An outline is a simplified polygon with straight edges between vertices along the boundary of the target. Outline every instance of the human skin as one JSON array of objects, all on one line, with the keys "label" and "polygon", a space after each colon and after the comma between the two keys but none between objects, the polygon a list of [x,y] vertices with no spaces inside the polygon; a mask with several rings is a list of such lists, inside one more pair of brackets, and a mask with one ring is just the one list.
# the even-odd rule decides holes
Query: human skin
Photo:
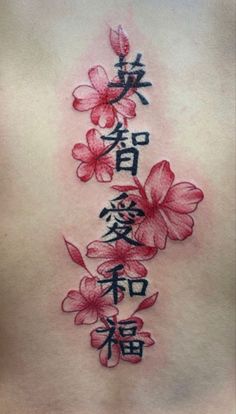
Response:
[{"label": "human skin", "polygon": [[[1,413],[32,414],[108,414],[140,414],[146,411],[150,414],[233,414],[234,382],[234,334],[233,321],[234,288],[234,168],[234,45],[233,4],[229,1],[104,1],[31,1],[1,1],[1,57],[2,65],[1,88],[2,93],[1,126],[1,190],[2,196],[1,225],[1,301],[0,305],[1,347]],[[153,87],[148,90],[149,106],[137,108],[138,116],[130,122],[130,127],[147,130],[151,133],[150,145],[142,150],[138,177],[144,181],[152,165],[164,159],[169,160],[178,181],[190,181],[203,190],[205,197],[194,214],[194,234],[183,242],[168,241],[166,248],[147,264],[152,292],[159,291],[158,303],[143,315],[146,330],[151,331],[156,344],[146,350],[143,361],[139,364],[120,363],[114,370],[100,366],[96,350],[89,345],[89,327],[73,325],[73,316],[61,313],[60,304],[69,289],[77,289],[84,272],[71,262],[64,245],[63,236],[78,245],[85,257],[87,244],[104,234],[104,222],[97,217],[111,195],[110,184],[98,183],[93,179],[86,183],[79,181],[75,173],[78,164],[70,155],[75,142],[83,141],[87,130],[91,126],[88,112],[80,113],[73,110],[71,92],[79,84],[88,83],[87,72],[90,67],[102,63],[110,75],[115,59],[107,39],[109,28],[121,23],[128,33],[133,50],[142,52]],[[121,307],[121,316],[126,317],[136,302],[127,301]],[[127,183],[127,175],[115,175],[113,184]],[[96,261],[92,262],[92,271],[96,270]]]}]

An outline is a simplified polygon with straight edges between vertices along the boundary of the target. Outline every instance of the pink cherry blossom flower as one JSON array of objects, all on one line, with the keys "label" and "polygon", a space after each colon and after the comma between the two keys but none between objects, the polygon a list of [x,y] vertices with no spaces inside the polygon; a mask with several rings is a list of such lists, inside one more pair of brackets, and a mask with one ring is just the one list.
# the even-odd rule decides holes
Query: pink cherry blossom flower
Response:
[{"label": "pink cherry blossom flower", "polygon": [[145,277],[147,274],[147,270],[143,264],[139,261],[145,260],[149,260],[157,253],[157,249],[155,247],[139,246],[132,246],[124,240],[118,240],[114,245],[104,242],[98,241],[94,241],[90,243],[87,247],[87,257],[107,259],[107,260],[98,266],[97,271],[105,277],[110,277],[109,270],[118,265],[121,264],[124,266],[123,270],[123,274],[129,277]]},{"label": "pink cherry blossom flower", "polygon": [[[119,97],[123,90],[123,87],[108,87],[109,80],[106,72],[103,67],[98,65],[98,66],[93,67],[89,70],[88,75],[92,86],[86,85],[79,85],[73,92],[74,99],[73,104],[73,108],[81,112],[91,110],[90,118],[94,125],[98,125],[103,128],[111,128],[118,119],[118,115],[126,118],[132,118],[136,116],[135,110],[136,104],[128,97],[135,92],[132,88],[126,93],[125,97],[114,103],[109,102]],[[119,81],[116,77],[112,82],[117,82]]]},{"label": "pink cherry blossom flower", "polygon": [[76,143],[72,151],[72,155],[76,160],[80,160],[81,162],[77,170],[77,175],[80,180],[85,181],[90,180],[95,173],[97,181],[102,182],[109,182],[112,180],[113,172],[115,166],[115,162],[111,154],[102,155],[108,147],[106,147],[100,133],[95,129],[90,129],[86,135],[87,145],[80,143]]},{"label": "pink cherry blossom flower", "polygon": [[129,198],[136,202],[139,208],[143,210],[145,215],[134,234],[136,239],[140,242],[148,246],[155,246],[161,249],[165,249],[167,237],[173,240],[184,240],[192,234],[194,222],[189,213],[194,212],[198,204],[204,197],[203,192],[192,184],[188,182],[181,182],[173,185],[175,176],[170,167],[169,162],[164,160],[153,166],[143,187],[135,177],[136,186],[138,186],[140,195],[131,194]]},{"label": "pink cherry blossom flower", "polygon": [[[123,355],[121,347],[121,342],[143,341],[143,347],[148,347],[154,345],[155,341],[151,338],[151,334],[148,332],[142,332],[143,322],[141,318],[132,316],[132,317],[126,319],[115,323],[115,331],[113,337],[114,340],[111,346],[111,356],[109,359],[108,342],[103,348],[103,345],[107,339],[108,332],[99,332],[96,330],[104,330],[104,326],[101,326],[94,330],[90,333],[91,339],[91,346],[97,349],[100,349],[99,358],[102,365],[109,368],[117,366],[121,359],[122,360],[132,363],[137,363],[141,362],[142,358],[140,355],[130,354]],[[120,332],[120,327],[124,321],[126,323],[130,321],[134,322],[137,328],[135,335],[126,336],[122,336]],[[105,328],[109,328],[107,321],[103,321],[105,326]]]},{"label": "pink cherry blossom flower", "polygon": [[65,298],[62,303],[62,310],[65,312],[76,312],[75,319],[74,321],[76,325],[86,324],[87,325],[91,324],[96,323],[99,318],[117,315],[119,312],[117,308],[113,304],[113,300],[112,296],[108,294],[103,296],[102,295],[106,289],[103,289],[100,284],[97,283],[99,279],[96,277],[92,277],[84,276],[80,282],[79,291],[75,290],[70,290]]},{"label": "pink cherry blossom flower", "polygon": [[117,29],[117,30],[110,29],[110,42],[113,49],[115,53],[119,56],[125,56],[129,53],[129,49],[130,49],[128,37],[126,33],[124,31],[121,25],[119,25]]}]

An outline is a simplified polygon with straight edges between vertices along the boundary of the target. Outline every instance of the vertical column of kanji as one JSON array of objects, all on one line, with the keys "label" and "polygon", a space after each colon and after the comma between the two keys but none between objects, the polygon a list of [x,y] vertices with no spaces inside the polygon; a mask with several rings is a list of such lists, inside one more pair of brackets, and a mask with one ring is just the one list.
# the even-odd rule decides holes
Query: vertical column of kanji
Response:
[{"label": "vertical column of kanji", "polygon": [[[140,261],[152,259],[158,250],[154,247],[145,246],[134,238],[134,227],[144,219],[144,213],[142,207],[138,207],[135,200],[130,199],[129,191],[138,189],[137,185],[128,185],[124,186],[113,186],[120,194],[111,200],[109,207],[104,207],[99,216],[107,222],[107,232],[102,236],[106,241],[95,240],[87,246],[87,256],[93,258],[101,258],[105,261],[98,266],[97,271],[105,279],[97,281],[101,286],[109,285],[104,292],[104,296],[112,292],[114,305],[118,304],[120,293],[127,293],[130,297],[139,296],[146,296],[148,286],[147,269]],[[141,79],[145,76],[144,65],[141,61],[142,56],[139,52],[134,60],[130,62],[126,61],[130,48],[128,38],[120,25],[117,30],[110,30],[110,41],[113,49],[118,56],[119,60],[115,65],[118,71],[116,76],[108,85],[109,104],[114,106],[117,111],[118,122],[113,130],[108,134],[100,137],[109,144],[104,154],[115,151],[115,168],[117,172],[125,171],[134,177],[137,175],[139,158],[139,147],[149,143],[149,133],[145,131],[131,133],[128,128],[128,119],[134,116],[135,103],[129,97],[137,95],[143,105],[147,105],[149,101],[139,92],[139,88],[151,86],[151,82],[145,82]],[[141,362],[144,347],[155,344],[149,332],[142,332],[143,320],[135,315],[135,313],[151,306],[155,303],[158,293],[154,293],[151,297],[144,299],[132,315],[124,320],[118,320],[117,317],[102,319],[103,325],[91,331],[91,345],[100,350],[100,362],[105,366],[112,367],[117,365],[121,359],[133,363]]]},{"label": "vertical column of kanji", "polygon": [[[173,240],[183,240],[191,235],[194,222],[189,213],[193,212],[203,197],[202,191],[188,182],[173,184],[175,178],[168,161],[162,160],[152,167],[143,186],[138,178],[139,148],[149,143],[149,131],[130,132],[128,128],[128,119],[136,117],[136,104],[130,97],[137,97],[140,104],[147,105],[148,101],[140,91],[141,88],[151,87],[151,82],[144,80],[145,72],[141,53],[137,54],[135,60],[126,61],[130,48],[128,38],[121,26],[116,30],[110,30],[110,43],[120,61],[114,65],[118,71],[113,80],[109,81],[105,69],[98,65],[91,68],[88,72],[91,85],[80,85],[73,92],[73,108],[82,112],[89,110],[92,123],[100,128],[113,128],[106,135],[94,127],[86,132],[86,143],[76,143],[71,154],[80,163],[77,169],[77,176],[84,183],[94,177],[99,182],[111,182],[114,172],[125,171],[133,178],[132,184],[112,186],[112,189],[119,192],[100,213],[99,218],[106,220],[107,230],[100,240],[95,240],[87,245],[87,258],[103,260],[97,267],[98,276],[91,274],[78,248],[66,240],[66,246],[71,257],[86,273],[81,280],[79,290],[70,290],[62,303],[62,311],[67,312],[75,312],[75,325],[92,324],[100,321],[101,325],[90,332],[92,346],[100,351],[99,356],[102,366],[114,367],[122,360],[136,364],[142,360],[144,348],[154,344],[151,334],[142,330],[143,320],[135,314],[155,305],[158,295],[158,291],[147,297],[148,286],[147,269],[142,262],[153,259],[159,250],[166,248],[167,237]],[[120,301],[127,295],[131,298],[135,296],[145,297],[131,315],[125,319],[118,319]]]}]

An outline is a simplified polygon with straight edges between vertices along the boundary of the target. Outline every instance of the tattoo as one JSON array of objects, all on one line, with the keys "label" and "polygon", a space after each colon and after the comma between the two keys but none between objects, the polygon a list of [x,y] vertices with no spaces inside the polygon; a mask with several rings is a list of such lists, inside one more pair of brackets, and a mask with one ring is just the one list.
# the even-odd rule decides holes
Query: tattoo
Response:
[{"label": "tattoo", "polygon": [[[138,53],[134,62],[129,62],[125,61],[125,57],[122,55],[119,56],[119,63],[115,64],[115,67],[119,67],[118,74],[118,82],[109,82],[108,85],[110,87],[117,88],[121,88],[120,94],[109,101],[110,105],[111,104],[118,102],[124,97],[131,91],[133,90],[135,94],[137,94],[142,104],[147,105],[148,103],[147,99],[139,92],[137,92],[137,89],[149,86],[152,86],[151,82],[147,82],[141,81],[145,75],[145,71],[142,69],[136,69],[146,66],[140,62],[142,57],[141,53]],[[127,66],[131,67],[128,71]]]},{"label": "tattoo", "polygon": [[[130,132],[127,128],[123,127],[121,122],[118,122],[114,130],[110,132],[107,136],[100,136],[105,141],[114,141],[111,145],[107,146],[105,152],[100,156],[103,156],[107,154],[117,147],[116,154],[116,161],[115,168],[118,172],[123,170],[130,171],[133,176],[137,175],[139,153],[138,149],[134,147],[141,145],[141,146],[149,144],[149,132],[135,132],[130,135],[132,136],[123,135]],[[126,147],[125,141],[130,140],[132,146]]]},{"label": "tattoo", "polygon": [[[135,218],[144,216],[144,211],[136,207],[136,201],[130,200],[126,206],[125,201],[129,196],[125,193],[121,193],[118,197],[114,198],[110,203],[112,207],[110,209],[104,208],[98,217],[102,218],[106,217],[106,222],[110,223],[113,217],[114,222],[108,227],[108,231],[103,237],[114,234],[114,236],[106,242],[113,242],[117,240],[124,240],[130,244],[134,245],[138,245],[142,244],[133,238],[130,238],[129,233],[132,232],[133,228],[132,226],[135,224]],[[115,202],[119,202],[116,206]]]},{"label": "tattoo", "polygon": [[[139,149],[149,144],[150,135],[148,131],[137,131],[133,132],[128,129],[128,120],[136,117],[136,102],[132,99],[137,97],[139,106],[150,104],[143,93],[143,89],[152,86],[151,82],[146,80],[145,64],[141,53],[137,53],[135,59],[126,60],[130,50],[128,38],[121,25],[116,30],[110,29],[110,42],[113,50],[118,57],[118,62],[114,65],[117,72],[113,79],[109,81],[105,69],[98,65],[91,68],[88,72],[91,85],[79,85],[73,92],[73,108],[79,112],[89,111],[92,124],[100,128],[112,128],[105,134],[93,127],[86,132],[86,144],[81,142],[74,145],[71,156],[80,162],[76,173],[81,181],[86,182],[94,177],[100,183],[111,182],[115,172],[125,171],[132,182],[125,185],[113,185],[112,190],[119,193],[109,201],[109,207],[104,207],[98,216],[106,222],[107,230],[100,240],[95,240],[87,245],[87,258],[101,260],[97,267],[97,276],[90,272],[78,247],[65,240],[66,246],[71,259],[87,272],[81,280],[78,290],[70,290],[62,302],[62,311],[73,312],[75,316],[74,321],[76,325],[90,325],[99,321],[101,325],[90,332],[91,346],[99,350],[100,363],[106,367],[116,367],[121,360],[132,363],[140,362],[144,355],[144,349],[155,344],[150,332],[142,331],[143,320],[135,314],[151,307],[156,303],[158,292],[150,294],[147,277],[148,271],[143,262],[153,259],[160,250],[165,249],[168,239],[181,241],[192,235],[194,222],[191,215],[203,198],[203,192],[194,185],[188,182],[174,183],[175,176],[167,160],[158,161],[150,170],[143,185],[138,178]],[[120,302],[136,296],[144,297],[131,315],[122,320],[118,319]]]}]

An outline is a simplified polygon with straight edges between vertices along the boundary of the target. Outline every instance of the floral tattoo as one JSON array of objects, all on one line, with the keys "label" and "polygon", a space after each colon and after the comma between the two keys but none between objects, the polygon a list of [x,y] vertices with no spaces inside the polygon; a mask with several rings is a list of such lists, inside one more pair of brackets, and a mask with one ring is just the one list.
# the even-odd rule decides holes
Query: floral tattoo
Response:
[{"label": "floral tattoo", "polygon": [[[111,182],[114,174],[124,171],[129,175],[129,185],[112,185],[113,197],[99,213],[99,218],[105,221],[106,229],[100,240],[94,240],[87,245],[87,258],[100,260],[97,267],[97,275],[91,274],[78,247],[65,240],[66,247],[72,260],[85,271],[77,290],[70,290],[62,302],[62,311],[74,313],[74,325],[88,325],[99,323],[90,333],[91,346],[99,351],[99,360],[102,365],[109,368],[117,366],[121,360],[132,363],[139,363],[144,355],[144,348],[154,345],[154,341],[149,332],[143,330],[143,320],[136,314],[153,306],[158,299],[158,292],[149,294],[148,270],[144,263],[154,258],[159,251],[166,248],[167,240],[184,240],[192,234],[194,222],[191,215],[203,198],[203,193],[199,188],[188,182],[175,182],[175,176],[168,161],[162,159],[152,167],[144,183],[137,178],[141,147],[149,144],[150,136],[149,131],[129,131],[128,121],[136,116],[136,103],[140,106],[149,104],[145,91],[153,85],[147,78],[142,54],[138,52],[133,59],[126,58],[130,51],[129,40],[121,25],[116,30],[110,29],[110,44],[118,59],[114,66],[117,74],[110,81],[105,70],[101,65],[92,67],[88,72],[90,84],[77,86],[73,92],[73,108],[80,112],[89,111],[92,124],[97,128],[89,128],[85,135],[87,141],[76,143],[72,150],[73,159],[80,161],[77,170],[77,178],[84,183],[93,178],[100,183]],[[125,319],[119,319],[119,302],[135,296],[141,296],[141,300],[134,312]],[[105,128],[110,130],[105,133],[101,132]]]}]

